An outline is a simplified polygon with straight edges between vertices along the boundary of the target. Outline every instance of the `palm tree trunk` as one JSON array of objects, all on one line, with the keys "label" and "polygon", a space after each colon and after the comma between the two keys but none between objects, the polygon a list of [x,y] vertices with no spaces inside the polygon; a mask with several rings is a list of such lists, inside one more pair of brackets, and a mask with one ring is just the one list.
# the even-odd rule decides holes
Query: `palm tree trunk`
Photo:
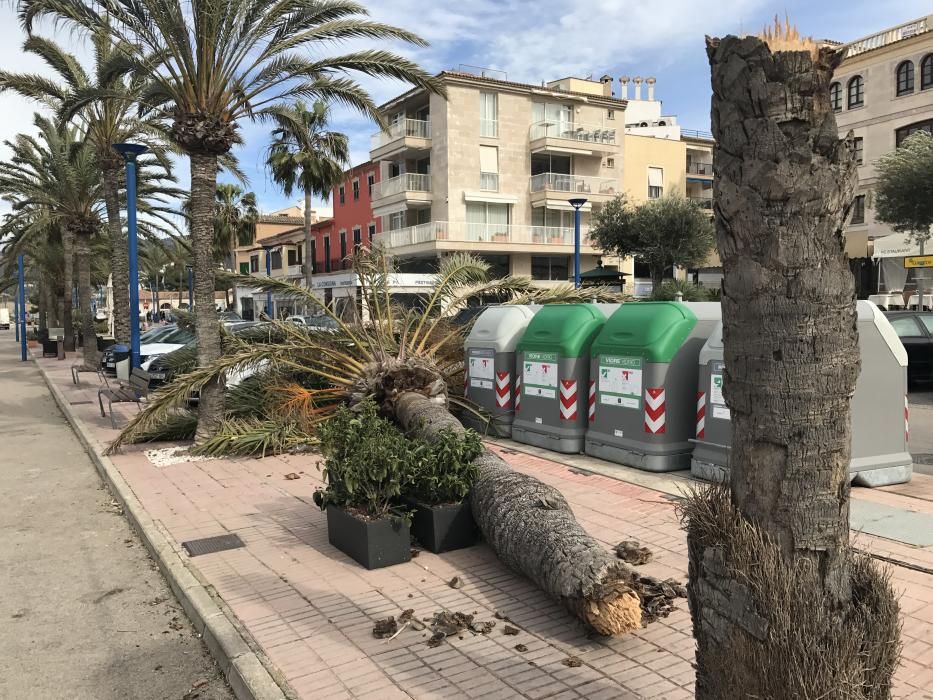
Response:
[{"label": "palm tree trunk", "polygon": [[48,283],[44,280],[40,280],[38,286],[38,329],[44,329],[48,328],[49,300],[49,292]]},{"label": "palm tree trunk", "polygon": [[64,348],[69,351],[74,351],[73,302],[74,278],[74,234],[66,229],[62,233],[63,255],[63,292],[61,306],[61,319],[64,332]]},{"label": "palm tree trunk", "polygon": [[128,242],[121,222],[119,195],[119,169],[105,168],[102,170],[104,189],[104,196],[111,242],[111,265],[114,308],[110,310],[113,315],[116,343],[128,343],[130,338],[129,279]]},{"label": "palm tree trunk", "polygon": [[827,49],[813,57],[806,51],[773,53],[757,38],[707,40],[713,85],[712,122],[716,145],[714,154],[717,243],[724,270],[722,305],[725,349],[725,396],[732,414],[731,495],[713,490],[692,496],[685,508],[690,560],[689,592],[697,649],[696,698],[756,697],[887,698],[897,655],[897,606],[888,581],[868,563],[854,558],[849,546],[850,401],[859,371],[854,282],[843,249],[842,227],[855,193],[857,177],[850,141],[839,141],[829,101],[829,83],[841,56]]},{"label": "palm tree trunk", "polygon": [[[190,209],[194,283],[195,323],[199,365],[203,367],[215,362],[221,356],[220,332],[214,297],[215,283],[213,256],[213,216],[216,188],[217,156],[191,153],[190,157],[191,165]],[[222,422],[224,414],[224,389],[220,381],[211,381],[200,390],[196,439],[200,442],[216,433]]]},{"label": "palm tree trunk", "polygon": [[304,247],[305,285],[307,289],[312,289],[313,265],[313,259],[311,258],[312,242],[312,228],[311,215],[312,193],[307,189],[304,194]]},{"label": "palm tree trunk", "polygon": [[81,323],[83,358],[83,364],[88,367],[97,367],[97,348],[91,300],[90,237],[86,234],[75,235],[75,254],[77,266],[79,310]]},{"label": "palm tree trunk", "polygon": [[[568,503],[558,491],[532,477],[512,470],[497,456],[487,450],[476,460],[478,474],[470,495],[472,513],[488,544],[505,564],[528,577],[598,633],[606,635],[622,634],[641,628],[643,619],[650,620],[651,596],[639,576],[585,532],[575,519]],[[446,429],[463,434],[464,428],[441,404],[419,393],[408,392],[400,395],[394,405],[395,417],[405,430],[430,441]]]}]

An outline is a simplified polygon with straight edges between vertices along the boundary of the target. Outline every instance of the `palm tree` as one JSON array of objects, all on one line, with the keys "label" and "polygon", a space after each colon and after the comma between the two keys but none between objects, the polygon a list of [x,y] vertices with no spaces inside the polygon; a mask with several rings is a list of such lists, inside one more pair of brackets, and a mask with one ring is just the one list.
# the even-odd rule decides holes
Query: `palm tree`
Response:
[{"label": "palm tree", "polygon": [[117,341],[128,342],[130,328],[128,254],[127,240],[121,220],[119,192],[123,181],[123,160],[112,148],[113,144],[131,140],[144,142],[166,170],[166,178],[171,179],[171,172],[164,145],[162,122],[154,113],[139,115],[138,102],[144,91],[145,77],[129,73],[128,47],[115,41],[105,26],[91,34],[93,64],[90,73],[83,68],[79,60],[53,41],[34,35],[28,37],[23,46],[24,51],[38,55],[56,74],[56,81],[35,75],[0,72],[0,90],[11,90],[50,106],[63,121],[74,119],[82,126],[85,140],[94,148],[97,164],[102,177],[102,189],[111,243],[110,257],[114,292],[114,328]]},{"label": "palm tree", "polygon": [[272,131],[273,141],[270,147],[267,163],[273,179],[289,198],[297,187],[304,193],[304,228],[305,286],[311,288],[313,261],[309,258],[312,245],[311,220],[312,197],[316,195],[326,200],[331,190],[343,180],[344,170],[349,164],[349,145],[347,137],[342,133],[327,131],[329,108],[322,102],[316,102],[309,111],[302,101],[297,101],[285,119],[275,116],[276,128]]},{"label": "palm tree", "polygon": [[[214,261],[223,264],[226,269],[236,273],[236,246],[246,246],[254,243],[259,214],[255,194],[251,192],[244,192],[238,185],[222,183],[217,185],[214,218]],[[233,287],[233,307],[237,307],[236,286],[234,282]]]},{"label": "palm tree", "polygon": [[[372,98],[347,72],[400,79],[441,93],[442,84],[411,61],[389,51],[375,49],[354,51],[334,56],[324,52],[332,43],[357,39],[391,39],[422,46],[426,43],[413,33],[367,19],[366,8],[352,0],[284,0],[275,4],[264,0],[227,0],[220,5],[207,0],[100,0],[92,6],[83,0],[20,0],[20,17],[27,32],[43,15],[69,20],[91,31],[110,31],[116,43],[132,46],[136,72],[150,81],[141,101],[144,108],[170,119],[172,141],[191,158],[190,208],[196,306],[195,323],[200,363],[207,366],[221,357],[220,331],[214,304],[213,215],[218,158],[225,155],[240,141],[238,131],[241,120],[289,119],[285,101],[301,98],[343,103],[385,124]],[[216,431],[223,419],[223,387],[211,382],[200,393],[198,437],[203,440]]]}]

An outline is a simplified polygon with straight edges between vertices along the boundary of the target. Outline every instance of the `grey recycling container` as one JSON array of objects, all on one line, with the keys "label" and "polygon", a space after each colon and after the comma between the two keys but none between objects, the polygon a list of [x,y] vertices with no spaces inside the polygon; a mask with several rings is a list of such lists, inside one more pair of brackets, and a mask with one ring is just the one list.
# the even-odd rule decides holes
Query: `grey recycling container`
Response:
[{"label": "grey recycling container", "polygon": [[[902,344],[888,320],[873,302],[857,301],[857,315],[861,369],[851,404],[852,445],[849,470],[854,485],[875,487],[909,482],[912,475],[912,459],[908,447],[907,356]],[[731,451],[732,433],[729,410],[721,396],[723,357],[722,330],[720,326],[700,355],[700,369],[697,431],[691,471],[697,477],[708,480],[721,480],[727,477]],[[702,421],[699,401],[703,400]]]},{"label": "grey recycling container", "polygon": [[648,471],[660,472],[688,469],[693,446],[689,440],[695,435],[696,391],[699,353],[721,318],[720,304],[716,303],[645,302],[624,305],[612,315],[591,348],[591,368],[589,426],[585,440],[585,454]]},{"label": "grey recycling container", "polygon": [[482,433],[500,437],[511,437],[514,414],[514,394],[516,386],[516,347],[539,306],[515,305],[489,306],[477,317],[464,345],[466,368],[464,393],[466,397],[479,406],[489,415],[488,419],[467,411],[462,415],[464,424]]},{"label": "grey recycling container", "polygon": [[131,353],[130,347],[126,345],[119,344],[111,346],[113,356],[115,376],[119,379],[128,380],[131,373],[130,365]]},{"label": "grey recycling container", "polygon": [[516,358],[519,387],[516,396],[515,416],[512,427],[512,437],[515,441],[567,454],[576,454],[582,451],[587,422],[587,411],[590,346],[608,317],[620,305],[574,304],[544,305],[532,319],[518,345]]}]

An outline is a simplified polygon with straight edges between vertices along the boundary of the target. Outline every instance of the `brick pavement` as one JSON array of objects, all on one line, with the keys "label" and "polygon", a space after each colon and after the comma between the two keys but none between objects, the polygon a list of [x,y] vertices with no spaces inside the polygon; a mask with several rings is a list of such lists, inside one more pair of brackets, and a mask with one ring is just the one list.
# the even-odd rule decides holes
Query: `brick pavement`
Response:
[{"label": "brick pavement", "polygon": [[[132,447],[111,459],[152,517],[166,530],[178,551],[181,541],[235,531],[246,543],[246,548],[192,558],[188,566],[217,592],[298,698],[592,698],[692,698],[693,646],[686,600],[670,617],[621,639],[588,638],[574,619],[529,582],[505,568],[485,545],[437,556],[426,552],[407,563],[370,573],[328,544],[325,517],[310,498],[320,480],[313,455],[207,460],[156,467],[140,448]],[[640,540],[654,550],[654,560],[641,569],[654,576],[686,579],[686,543],[674,512],[674,497],[604,476],[584,474],[553,461],[495,446],[513,468],[533,474],[562,491],[587,530],[608,546],[628,537]],[[896,677],[896,697],[933,700],[933,575],[895,565],[891,570],[896,587],[903,593],[904,655]],[[423,633],[407,630],[390,642],[371,637],[373,620],[410,608],[423,618],[443,609],[473,613],[485,621],[501,610],[521,630],[518,636],[504,636],[501,621],[489,636],[467,634],[431,649]],[[96,406],[96,382],[87,374],[80,389],[71,385],[67,362],[38,360],[61,389],[86,427],[103,443],[116,435]],[[852,496],[933,513],[933,477],[918,476],[910,486],[871,491],[857,488]],[[877,554],[933,569],[933,548],[921,549],[861,534],[856,544]],[[572,653],[584,663],[573,669],[561,663]],[[465,584],[455,591],[446,584],[456,574]],[[127,416],[136,408],[120,406],[117,412]],[[299,480],[285,480],[288,472],[300,473]]]}]

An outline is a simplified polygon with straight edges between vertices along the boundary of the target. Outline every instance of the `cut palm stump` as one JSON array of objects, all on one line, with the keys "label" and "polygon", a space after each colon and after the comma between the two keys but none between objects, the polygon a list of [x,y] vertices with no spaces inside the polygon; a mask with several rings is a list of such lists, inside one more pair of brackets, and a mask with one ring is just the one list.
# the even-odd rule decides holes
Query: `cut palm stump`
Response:
[{"label": "cut palm stump", "polygon": [[[526,576],[583,621],[586,626],[602,635],[621,635],[639,628],[661,615],[666,615],[673,607],[657,604],[665,592],[652,580],[648,581],[608,551],[578,524],[568,503],[559,491],[528,475],[514,471],[498,456],[487,450],[476,460],[478,472],[470,497],[474,518],[491,548],[506,565]],[[446,408],[441,396],[430,398],[420,393],[406,391],[393,399],[394,414],[403,428],[415,436],[430,440],[446,429],[461,433],[465,429]]]}]

